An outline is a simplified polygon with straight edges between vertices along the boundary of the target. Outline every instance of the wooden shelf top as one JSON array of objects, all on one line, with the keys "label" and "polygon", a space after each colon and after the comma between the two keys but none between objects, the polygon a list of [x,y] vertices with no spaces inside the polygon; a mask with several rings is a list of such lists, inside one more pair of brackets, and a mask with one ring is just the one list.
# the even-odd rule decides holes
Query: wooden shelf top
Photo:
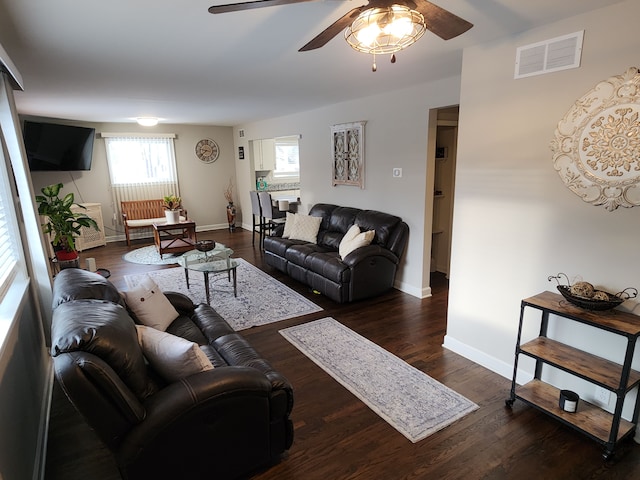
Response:
[{"label": "wooden shelf top", "polygon": [[593,325],[613,332],[636,337],[640,336],[640,316],[614,309],[605,311],[594,311],[581,308],[572,304],[565,299],[562,295],[548,291],[536,295],[522,300],[522,304],[543,309],[562,316],[584,323]]}]

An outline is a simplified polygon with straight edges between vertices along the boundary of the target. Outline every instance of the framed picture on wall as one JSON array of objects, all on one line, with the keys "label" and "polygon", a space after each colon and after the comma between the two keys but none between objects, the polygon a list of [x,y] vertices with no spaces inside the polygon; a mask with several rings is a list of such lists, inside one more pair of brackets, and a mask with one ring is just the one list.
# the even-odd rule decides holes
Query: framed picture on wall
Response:
[{"label": "framed picture on wall", "polygon": [[365,121],[360,121],[351,123],[337,124],[331,127],[332,174],[332,185],[349,185],[364,188],[364,131]]}]

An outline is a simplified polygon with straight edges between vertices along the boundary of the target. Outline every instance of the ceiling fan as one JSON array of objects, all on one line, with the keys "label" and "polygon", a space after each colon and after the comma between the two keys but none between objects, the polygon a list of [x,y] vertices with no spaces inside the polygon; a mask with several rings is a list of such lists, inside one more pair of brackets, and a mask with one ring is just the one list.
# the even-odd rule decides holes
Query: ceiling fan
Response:
[{"label": "ceiling fan", "polygon": [[[371,9],[386,9],[394,5],[402,5],[418,12],[424,17],[424,24],[426,28],[444,40],[449,40],[469,30],[474,25],[444,9],[426,0],[370,0],[368,4],[352,9],[328,27],[300,49],[298,51],[308,51],[322,47],[343,30],[351,25],[361,13]],[[300,3],[315,0],[255,0],[247,2],[212,6],[207,10],[213,14],[232,12],[272,6]]]}]

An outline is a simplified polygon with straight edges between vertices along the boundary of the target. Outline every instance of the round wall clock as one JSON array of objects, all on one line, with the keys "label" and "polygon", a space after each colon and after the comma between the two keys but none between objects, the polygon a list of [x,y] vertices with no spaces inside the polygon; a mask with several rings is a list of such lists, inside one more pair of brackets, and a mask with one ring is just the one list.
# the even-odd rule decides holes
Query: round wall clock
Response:
[{"label": "round wall clock", "polygon": [[624,74],[611,77],[599,83],[576,102],[558,124],[551,146],[554,166],[566,186],[583,200],[594,205],[601,205],[611,212],[620,206],[629,207],[640,206],[640,74],[637,68],[631,67]]},{"label": "round wall clock", "polygon": [[195,151],[196,155],[202,162],[206,163],[210,163],[214,162],[218,159],[219,155],[219,148],[217,144],[214,140],[210,139],[202,139],[196,144]]}]

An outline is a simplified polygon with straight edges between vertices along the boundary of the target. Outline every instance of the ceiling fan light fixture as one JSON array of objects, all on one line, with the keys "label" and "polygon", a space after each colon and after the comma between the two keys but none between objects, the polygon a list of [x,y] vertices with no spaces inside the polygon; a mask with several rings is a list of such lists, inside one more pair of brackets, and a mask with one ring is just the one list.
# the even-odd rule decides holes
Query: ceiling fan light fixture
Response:
[{"label": "ceiling fan light fixture", "polygon": [[381,54],[394,53],[408,47],[417,41],[426,31],[426,27],[423,15],[419,12],[402,5],[393,5],[389,7],[371,8],[363,11],[345,31],[345,38],[351,47],[360,52],[371,54]]}]

